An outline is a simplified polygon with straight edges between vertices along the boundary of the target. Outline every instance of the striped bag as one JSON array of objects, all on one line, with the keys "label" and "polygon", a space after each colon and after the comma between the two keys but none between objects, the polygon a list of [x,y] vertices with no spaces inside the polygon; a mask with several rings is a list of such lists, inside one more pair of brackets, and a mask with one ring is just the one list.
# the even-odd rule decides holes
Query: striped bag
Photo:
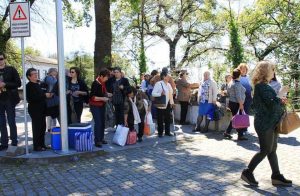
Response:
[{"label": "striped bag", "polygon": [[75,148],[77,152],[93,151],[93,132],[76,132],[75,135]]}]

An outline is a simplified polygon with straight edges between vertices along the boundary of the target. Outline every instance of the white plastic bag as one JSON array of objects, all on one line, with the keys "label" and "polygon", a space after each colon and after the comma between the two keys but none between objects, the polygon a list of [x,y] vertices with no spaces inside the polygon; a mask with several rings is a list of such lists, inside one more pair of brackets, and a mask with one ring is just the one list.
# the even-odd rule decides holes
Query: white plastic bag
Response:
[{"label": "white plastic bag", "polygon": [[128,132],[129,132],[129,128],[127,127],[122,126],[124,125],[118,125],[115,133],[113,139],[113,143],[114,143],[121,146],[125,146],[127,138]]},{"label": "white plastic bag", "polygon": [[144,133],[145,135],[150,136],[154,134],[155,132],[156,126],[154,122],[153,124],[152,114],[149,112],[148,112],[145,117]]},{"label": "white plastic bag", "polygon": [[151,112],[147,112],[147,114],[146,114],[144,122],[147,122],[145,123],[149,125],[153,124],[153,121]]}]

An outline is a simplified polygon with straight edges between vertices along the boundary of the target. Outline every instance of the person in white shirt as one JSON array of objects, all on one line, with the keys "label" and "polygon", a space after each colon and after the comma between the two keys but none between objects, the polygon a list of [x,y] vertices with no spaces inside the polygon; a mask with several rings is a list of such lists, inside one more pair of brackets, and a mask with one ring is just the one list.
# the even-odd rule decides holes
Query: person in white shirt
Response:
[{"label": "person in white shirt", "polygon": [[152,92],[152,96],[155,97],[159,97],[162,95],[166,95],[166,101],[165,106],[161,107],[157,107],[157,116],[158,132],[158,136],[161,137],[163,136],[163,123],[164,125],[165,135],[168,136],[172,136],[174,135],[170,133],[170,117],[171,109],[174,105],[173,94],[173,90],[171,86],[168,82],[170,78],[170,77],[167,72],[163,71],[160,75],[161,79],[162,80],[156,83]]}]

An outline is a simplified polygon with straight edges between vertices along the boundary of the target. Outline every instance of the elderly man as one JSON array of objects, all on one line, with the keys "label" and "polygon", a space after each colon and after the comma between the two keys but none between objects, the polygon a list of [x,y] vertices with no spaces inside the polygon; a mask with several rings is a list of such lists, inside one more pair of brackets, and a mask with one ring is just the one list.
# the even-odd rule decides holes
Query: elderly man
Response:
[{"label": "elderly man", "polygon": [[0,121],[1,141],[0,150],[6,150],[8,147],[8,132],[6,122],[7,118],[10,130],[10,137],[12,146],[17,146],[18,142],[17,137],[17,130],[15,118],[16,114],[15,113],[15,106],[19,103],[20,99],[18,95],[18,89],[21,85],[21,81],[19,75],[17,71],[14,67],[6,65],[5,60],[5,54],[0,52]]}]

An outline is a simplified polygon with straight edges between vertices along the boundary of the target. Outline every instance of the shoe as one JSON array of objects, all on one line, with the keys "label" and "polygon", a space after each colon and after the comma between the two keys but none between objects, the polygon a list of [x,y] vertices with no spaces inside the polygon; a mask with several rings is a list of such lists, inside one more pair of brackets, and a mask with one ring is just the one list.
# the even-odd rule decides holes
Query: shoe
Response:
[{"label": "shoe", "polygon": [[5,150],[9,147],[8,146],[0,145],[0,151]]},{"label": "shoe", "polygon": [[278,175],[272,175],[271,177],[272,181],[272,185],[277,186],[292,186],[292,181],[287,179],[281,174],[276,174]]},{"label": "shoe", "polygon": [[238,140],[240,141],[244,141],[249,139],[243,136],[238,136]]},{"label": "shoe", "polygon": [[101,148],[102,148],[102,142],[97,142],[95,145],[96,147]]},{"label": "shoe", "polygon": [[258,183],[255,179],[253,173],[248,170],[250,169],[244,169],[241,176],[241,179],[248,183],[249,185],[254,186],[258,186]]},{"label": "shoe", "polygon": [[44,145],[42,148],[48,149],[52,149],[50,148],[52,147]]},{"label": "shoe", "polygon": [[42,147],[39,146],[39,147],[34,148],[34,151],[46,151],[46,148]]},{"label": "shoe", "polygon": [[137,142],[142,142],[144,140],[142,138],[138,138]]},{"label": "shoe", "polygon": [[47,129],[47,132],[51,132],[51,130],[49,129]]},{"label": "shoe", "polygon": [[197,132],[200,132],[200,129],[199,128],[195,128],[191,131],[195,133]]},{"label": "shoe", "polygon": [[165,133],[165,136],[175,136],[171,133]]},{"label": "shoe", "polygon": [[228,139],[232,139],[232,136],[229,134],[225,132],[223,134],[224,138]]},{"label": "shoe", "polygon": [[109,143],[105,140],[102,140],[102,144],[107,144]]}]

